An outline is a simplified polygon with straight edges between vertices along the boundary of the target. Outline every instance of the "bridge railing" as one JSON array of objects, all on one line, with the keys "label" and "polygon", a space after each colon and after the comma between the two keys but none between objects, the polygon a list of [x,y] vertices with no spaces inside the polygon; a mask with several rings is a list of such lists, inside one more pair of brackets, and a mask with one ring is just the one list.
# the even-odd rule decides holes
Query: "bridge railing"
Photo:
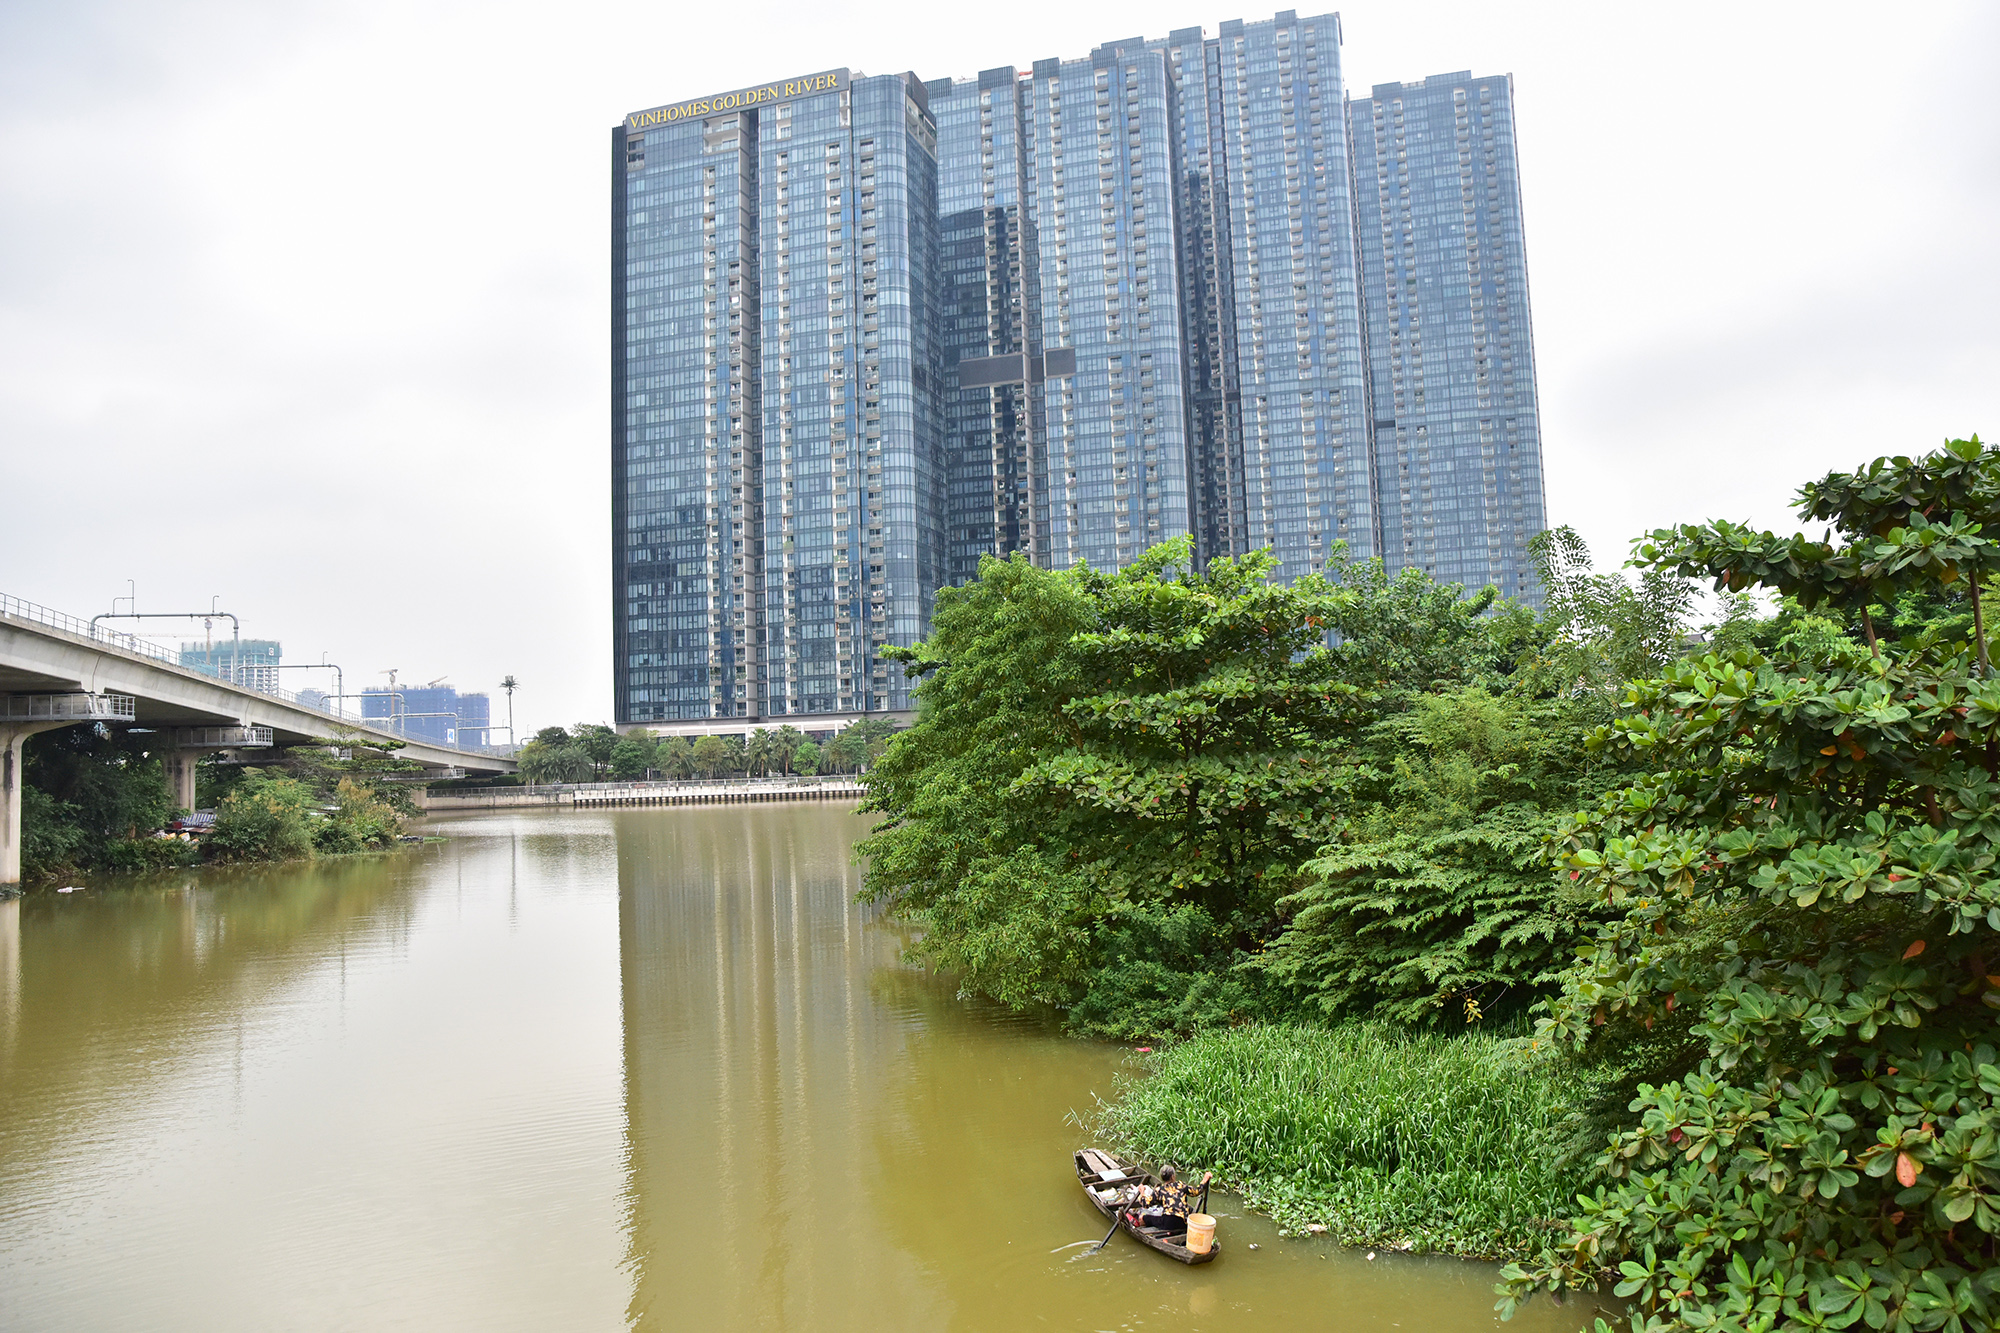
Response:
[{"label": "bridge railing", "polygon": [[0,615],[26,620],[174,665],[179,665],[177,655],[127,632],[109,629],[22,599],[0,593]]},{"label": "bridge railing", "polygon": [[[0,616],[24,620],[58,630],[65,633],[186,670],[195,670],[182,664],[178,654],[131,633],[86,621],[35,603],[0,593]],[[305,700],[300,693],[277,686],[226,680],[222,683],[278,699],[305,710],[321,713],[340,723],[357,723],[411,739],[393,727],[384,725],[393,719],[355,719],[340,711],[337,701],[330,709],[324,699]],[[452,748],[469,753],[511,758],[515,747],[460,745]]]}]

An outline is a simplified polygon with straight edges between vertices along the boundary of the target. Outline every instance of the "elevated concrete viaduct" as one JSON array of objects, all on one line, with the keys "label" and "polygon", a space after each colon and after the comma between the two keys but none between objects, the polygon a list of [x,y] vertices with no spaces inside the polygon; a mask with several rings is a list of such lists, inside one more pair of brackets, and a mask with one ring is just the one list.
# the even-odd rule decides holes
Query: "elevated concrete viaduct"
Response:
[{"label": "elevated concrete viaduct", "polygon": [[19,881],[21,748],[28,734],[63,726],[92,723],[156,732],[179,805],[193,804],[193,758],[202,751],[243,750],[344,739],[400,743],[397,755],[441,776],[455,772],[499,774],[516,771],[514,759],[481,750],[464,750],[404,739],[393,732],[329,714],[298,702],[294,695],[249,689],[182,667],[145,642],[8,598],[0,598],[0,886]]}]

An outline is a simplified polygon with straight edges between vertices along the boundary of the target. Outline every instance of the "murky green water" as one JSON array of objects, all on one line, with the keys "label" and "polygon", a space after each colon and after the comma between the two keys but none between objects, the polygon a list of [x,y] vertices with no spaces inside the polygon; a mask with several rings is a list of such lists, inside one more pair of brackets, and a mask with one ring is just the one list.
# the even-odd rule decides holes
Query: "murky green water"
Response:
[{"label": "murky green water", "polygon": [[[898,932],[854,903],[848,848],[863,822],[835,807],[484,815],[439,826],[453,841],[380,859],[196,875],[0,905],[0,1329],[936,1329],[1459,1330],[1494,1328],[1488,1266],[1339,1252],[1320,1242],[1280,1242],[1269,1224],[1218,1201],[1225,1257],[1190,1271],[1120,1239],[1095,1258],[1070,1245],[1102,1234],[1067,1165],[1078,1132],[1065,1119],[1110,1092],[1125,1055],[954,999],[951,989],[900,965]],[[1579,1312],[1541,1309],[1508,1328],[1574,1329]]]}]

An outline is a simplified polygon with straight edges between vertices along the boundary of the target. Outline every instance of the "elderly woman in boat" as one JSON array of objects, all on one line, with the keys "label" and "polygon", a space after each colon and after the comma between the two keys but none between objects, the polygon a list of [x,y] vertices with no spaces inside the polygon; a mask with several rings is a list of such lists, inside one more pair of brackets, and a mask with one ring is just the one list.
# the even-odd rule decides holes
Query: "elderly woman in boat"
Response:
[{"label": "elderly woman in boat", "polygon": [[1159,1172],[1159,1185],[1141,1187],[1136,1203],[1145,1211],[1133,1210],[1137,1216],[1134,1225],[1157,1228],[1170,1233],[1184,1234],[1188,1227],[1188,1217],[1192,1210],[1191,1196],[1212,1181],[1212,1172],[1205,1173],[1198,1185],[1191,1186],[1180,1181],[1174,1166],[1163,1166]]}]

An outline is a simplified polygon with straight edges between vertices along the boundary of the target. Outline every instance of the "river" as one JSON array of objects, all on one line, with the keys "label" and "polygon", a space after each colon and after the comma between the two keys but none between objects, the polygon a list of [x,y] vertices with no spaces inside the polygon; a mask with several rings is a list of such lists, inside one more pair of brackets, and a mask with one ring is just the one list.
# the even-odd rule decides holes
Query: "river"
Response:
[{"label": "river", "polygon": [[1065,1039],[1045,1025],[957,998],[951,986],[902,964],[899,928],[855,903],[850,845],[866,823],[845,808],[811,805],[464,816],[431,824],[450,841],[390,855],[120,881],[0,904],[0,1329],[88,1329],[1197,1330],[1570,1330],[1588,1318],[1541,1305],[1503,1327],[1492,1317],[1492,1267],[1280,1240],[1270,1223],[1217,1196],[1222,1258],[1190,1270],[1118,1238],[1095,1257],[1074,1244],[1103,1234],[1068,1165],[1076,1124],[1132,1065],[1124,1048]]}]

